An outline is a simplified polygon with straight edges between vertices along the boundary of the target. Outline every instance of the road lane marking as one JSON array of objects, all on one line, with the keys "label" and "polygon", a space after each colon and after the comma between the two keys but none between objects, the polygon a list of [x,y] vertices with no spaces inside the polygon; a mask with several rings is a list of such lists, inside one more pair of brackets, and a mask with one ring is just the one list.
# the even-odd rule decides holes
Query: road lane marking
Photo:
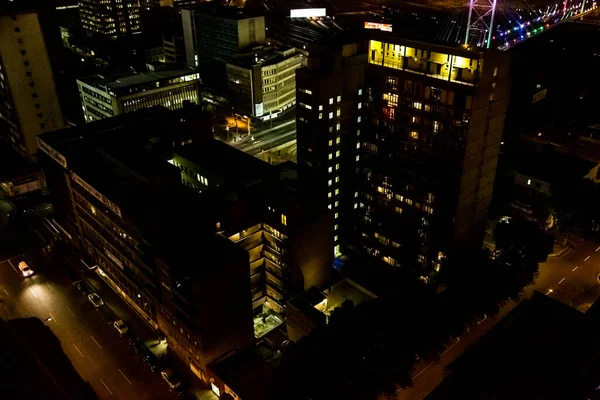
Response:
[{"label": "road lane marking", "polygon": [[3,290],[6,294],[8,297],[9,294],[5,288],[3,288]]},{"label": "road lane marking", "polygon": [[547,293],[545,294],[548,295],[551,293],[553,293],[553,289],[549,289]]},{"label": "road lane marking", "polygon": [[578,266],[577,266],[573,268],[572,271],[573,272],[578,269]]},{"label": "road lane marking", "polygon": [[54,316],[50,313],[49,314],[50,318],[58,324],[58,322]]},{"label": "road lane marking", "polygon": [[426,366],[426,367],[413,377],[413,379],[415,379],[429,368],[433,363],[432,361],[431,363]]},{"label": "road lane marking", "polygon": [[563,277],[558,283],[560,285],[566,278]]},{"label": "road lane marking", "polygon": [[50,283],[46,282],[47,286],[49,287],[52,292],[54,292],[54,290],[52,286],[51,287]]},{"label": "road lane marking", "polygon": [[40,298],[39,297],[31,287],[27,288],[33,293],[36,298]]},{"label": "road lane marking", "polygon": [[109,393],[114,396],[113,392],[110,389],[105,382],[101,379],[100,380]]},{"label": "road lane marking", "polygon": [[594,251],[596,252],[600,251],[600,247],[599,247]]},{"label": "road lane marking", "polygon": [[20,275],[19,271],[15,267],[12,262],[13,261],[9,260],[8,261],[11,266],[15,271],[16,273]]},{"label": "road lane marking", "polygon": [[85,357],[84,356],[82,353],[74,343],[73,344],[73,345],[77,351],[80,355],[81,357]]},{"label": "road lane marking", "polygon": [[68,306],[66,306],[66,308],[72,316],[76,318],[75,314],[72,312]]},{"label": "road lane marking", "polygon": [[460,342],[460,337],[457,337],[457,340],[443,352],[442,353],[441,355],[443,356],[446,353],[451,350],[454,346]]},{"label": "road lane marking", "polygon": [[127,382],[131,385],[132,385],[132,383],[123,372],[121,369],[118,369],[121,374]]},{"label": "road lane marking", "polygon": [[92,338],[92,339],[101,350],[102,348],[102,347],[92,335],[89,336]]},{"label": "road lane marking", "polygon": [[46,239],[39,233],[37,229],[33,228],[35,232],[41,239],[44,244],[46,241]]},{"label": "road lane marking", "polygon": [[591,256],[587,256],[584,260],[584,262],[588,260],[590,257]]}]

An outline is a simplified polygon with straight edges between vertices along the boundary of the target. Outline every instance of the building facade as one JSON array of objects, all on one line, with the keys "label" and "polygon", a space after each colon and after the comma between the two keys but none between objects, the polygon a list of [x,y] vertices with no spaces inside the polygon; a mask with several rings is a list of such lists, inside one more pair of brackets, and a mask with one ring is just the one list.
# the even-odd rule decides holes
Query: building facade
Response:
[{"label": "building facade", "polygon": [[351,43],[325,49],[321,52],[315,52],[316,60],[309,57],[308,63],[315,67],[299,69],[296,74],[297,118],[297,132],[299,175],[302,187],[308,191],[315,191],[323,202],[332,212],[334,219],[334,238],[333,255],[339,258],[350,244],[349,239],[354,229],[354,222],[359,200],[357,180],[360,156],[361,138],[361,128],[364,124],[366,52],[362,43]]},{"label": "building facade", "polygon": [[255,339],[281,324],[286,299],[308,286],[326,286],[331,260],[327,215],[313,214],[293,190],[284,188],[277,169],[212,138],[209,126],[199,133],[198,109],[173,111],[155,107],[73,128],[48,133],[39,139],[50,191],[54,198],[55,219],[66,239],[98,264],[97,274],[149,324],[167,337],[169,347],[181,357],[200,378],[208,382],[207,365],[254,343]]},{"label": "building facade", "polygon": [[77,80],[85,121],[89,122],[154,106],[160,105],[172,110],[182,108],[185,101],[189,101],[198,104],[198,88],[199,76],[195,69],[179,66],[167,68],[135,75],[130,75],[123,77],[106,77],[98,75],[86,78],[81,78]]},{"label": "building facade", "polygon": [[21,9],[15,6],[0,9],[0,80],[0,139],[26,158],[34,159],[37,149],[36,135],[52,130],[60,129],[65,126],[55,84],[52,61],[47,36],[53,33],[45,30],[40,11],[33,9]]},{"label": "building facade", "polygon": [[185,46],[182,32],[171,30],[163,33],[163,49],[165,58],[165,62],[172,63],[185,64],[186,62]]},{"label": "building facade", "polygon": [[[348,233],[346,244],[353,250],[366,253],[393,266],[415,269],[426,281],[440,269],[447,254],[457,247],[482,244],[486,215],[491,198],[509,91],[508,59],[506,54],[413,41],[378,32],[369,34],[371,39],[353,44],[362,55],[355,68],[356,75],[347,77],[348,81],[364,82],[364,87],[354,87],[356,92],[348,109],[354,112],[352,145],[358,153],[351,155],[357,163],[341,170],[339,180],[356,179],[357,189],[339,200],[342,210],[354,209],[353,227]],[[323,165],[329,170],[331,161],[338,156],[343,160],[343,149],[315,153],[314,147],[337,142],[337,136],[326,142],[318,137],[335,132],[338,126],[334,116],[339,112],[343,116],[344,110],[320,110],[320,103],[301,105],[310,96],[320,98],[328,85],[311,85],[300,78],[301,74],[311,75],[310,70],[298,71],[297,93],[299,106],[311,112],[298,112],[298,155],[304,165],[320,168],[319,184],[335,185],[337,178],[332,168],[332,179],[323,178]],[[310,121],[332,117],[324,112],[334,113],[331,126],[314,129]],[[328,189],[323,192],[335,200],[331,206],[336,207],[335,190],[331,194]],[[308,126],[303,130],[303,119],[308,119]],[[332,60],[322,59],[321,63],[329,64]],[[310,95],[302,94],[303,90],[312,91]],[[364,64],[363,74],[357,65]],[[346,55],[352,54],[346,44]],[[362,115],[356,115],[356,110],[363,110]]]},{"label": "building facade", "polygon": [[232,94],[238,110],[258,118],[271,119],[294,106],[296,102],[295,70],[301,67],[303,56],[296,53],[295,48],[281,49],[266,48],[238,58],[226,64],[227,81],[229,89]]},{"label": "building facade", "polygon": [[216,76],[224,80],[226,63],[231,61],[251,47],[264,45],[266,36],[265,21],[264,16],[251,16],[241,9],[232,7],[218,6],[211,3],[182,10],[182,19],[187,60],[188,65],[199,67],[203,82],[216,84],[210,80]]},{"label": "building facade", "polygon": [[116,39],[120,37],[125,37],[141,32],[140,9],[140,2],[136,0],[79,0],[79,9],[81,22],[84,29],[89,36],[94,36],[103,38]]}]

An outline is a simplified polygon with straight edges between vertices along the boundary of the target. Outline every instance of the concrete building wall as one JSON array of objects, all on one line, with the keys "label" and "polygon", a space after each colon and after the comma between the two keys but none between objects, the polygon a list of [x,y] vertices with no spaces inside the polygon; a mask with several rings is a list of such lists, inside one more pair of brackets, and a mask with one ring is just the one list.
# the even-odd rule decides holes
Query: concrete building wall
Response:
[{"label": "concrete building wall", "polygon": [[37,135],[46,132],[63,128],[65,125],[59,103],[53,75],[53,71],[39,17],[36,12],[16,13],[12,17],[7,15],[0,16],[0,86],[0,95],[3,91],[11,108],[10,112],[11,118],[3,114],[0,119],[11,119],[10,123],[5,121],[7,128],[0,133],[4,140],[25,157],[33,158],[37,150]]}]

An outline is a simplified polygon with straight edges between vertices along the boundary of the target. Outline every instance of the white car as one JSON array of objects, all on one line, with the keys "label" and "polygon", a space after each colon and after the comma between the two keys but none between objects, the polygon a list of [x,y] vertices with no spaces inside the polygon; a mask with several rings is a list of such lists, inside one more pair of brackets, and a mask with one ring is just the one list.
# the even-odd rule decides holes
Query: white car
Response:
[{"label": "white car", "polygon": [[21,261],[18,265],[19,268],[23,276],[27,277],[31,276],[34,272],[25,261]]},{"label": "white car", "polygon": [[122,320],[119,320],[114,322],[114,328],[118,331],[120,335],[123,335],[127,333],[129,328],[128,327]]},{"label": "white car", "polygon": [[180,387],[181,386],[181,382],[175,374],[171,369],[169,369],[161,371],[161,375],[163,379],[168,385],[170,390],[176,389]]},{"label": "white car", "polygon": [[103,306],[104,304],[103,300],[100,297],[97,293],[92,293],[88,295],[88,300],[93,304],[95,308],[99,308]]}]

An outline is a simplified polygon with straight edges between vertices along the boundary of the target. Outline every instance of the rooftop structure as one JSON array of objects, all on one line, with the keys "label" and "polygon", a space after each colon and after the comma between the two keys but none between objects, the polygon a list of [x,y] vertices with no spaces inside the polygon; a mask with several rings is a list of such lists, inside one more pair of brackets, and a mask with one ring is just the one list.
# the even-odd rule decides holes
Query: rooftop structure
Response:
[{"label": "rooftop structure", "polygon": [[87,122],[109,117],[152,106],[161,105],[173,110],[183,107],[184,101],[198,103],[198,91],[199,75],[194,68],[176,64],[159,64],[158,68],[149,64],[149,71],[138,74],[109,77],[98,75],[77,79],[84,114]]}]

